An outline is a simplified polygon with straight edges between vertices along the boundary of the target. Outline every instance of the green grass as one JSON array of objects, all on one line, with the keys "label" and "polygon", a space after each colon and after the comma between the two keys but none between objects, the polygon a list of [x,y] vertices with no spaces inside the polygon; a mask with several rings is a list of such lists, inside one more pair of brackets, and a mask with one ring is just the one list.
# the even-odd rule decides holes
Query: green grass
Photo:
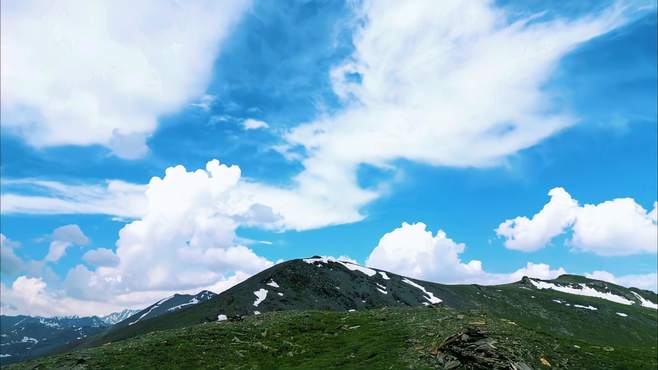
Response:
[{"label": "green grass", "polygon": [[490,334],[498,351],[508,357],[523,362],[536,369],[547,368],[541,362],[541,357],[549,362],[552,368],[597,369],[656,369],[656,343],[630,343],[626,346],[601,344],[538,331],[506,318],[495,318],[486,312],[474,311],[463,312],[442,307],[438,308],[390,308],[351,312],[297,311],[275,312],[249,317],[242,321],[229,321],[208,323],[177,329],[160,331],[96,347],[11,365],[6,369],[43,369],[72,368],[83,369],[202,368],[261,369],[280,368],[303,369],[337,368],[364,369],[436,368],[439,364],[433,354],[445,338],[475,324]]}]

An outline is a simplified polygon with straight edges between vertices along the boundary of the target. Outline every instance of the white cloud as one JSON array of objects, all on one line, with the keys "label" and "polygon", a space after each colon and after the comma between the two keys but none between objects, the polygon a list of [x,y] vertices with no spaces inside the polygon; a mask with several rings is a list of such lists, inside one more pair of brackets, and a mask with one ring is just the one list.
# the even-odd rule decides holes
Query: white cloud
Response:
[{"label": "white cloud", "polygon": [[606,256],[616,256],[646,253],[658,253],[658,229],[654,215],[656,211],[648,212],[631,198],[619,198],[596,205],[587,204],[580,208],[573,227],[573,236],[569,243],[575,249],[594,253]]},{"label": "white cloud", "polygon": [[549,193],[551,198],[541,211],[529,219],[523,216],[502,222],[496,230],[497,234],[505,238],[505,244],[507,248],[525,251],[533,251],[543,248],[554,238],[571,230],[573,235],[567,243],[574,249],[606,256],[619,256],[646,253],[656,253],[658,249],[658,229],[655,218],[656,203],[652,211],[647,211],[631,198],[618,198],[595,205],[586,204],[581,207],[563,188],[554,188]]},{"label": "white cloud", "polygon": [[498,164],[508,155],[531,146],[576,122],[575,118],[548,103],[554,101],[544,87],[561,58],[581,44],[624,24],[626,11],[614,6],[599,13],[573,20],[532,16],[514,21],[491,1],[445,1],[439,6],[433,1],[411,1],[402,3],[390,1],[365,1],[359,11],[358,26],[353,38],[355,52],[331,72],[334,92],[344,100],[344,109],[293,129],[285,135],[288,145],[276,147],[290,158],[298,158],[302,151],[304,171],[295,178],[294,189],[301,193],[311,193],[318,198],[331,200],[341,208],[345,217],[337,220],[344,222],[358,221],[365,216],[358,211],[365,204],[381,195],[381,190],[364,190],[358,186],[356,172],[360,164],[390,167],[395,160],[402,159],[444,166],[488,166]]},{"label": "white cloud", "polygon": [[[3,191],[1,195],[0,208],[2,214],[106,214],[128,219],[140,217],[146,208],[146,199],[144,193],[145,185],[132,184],[118,180],[109,180],[101,184],[70,184],[53,181],[48,181],[33,179],[8,180],[2,179]],[[28,195],[11,192],[5,189],[11,186],[17,186],[36,189],[44,195]]]},{"label": "white cloud", "polygon": [[81,257],[84,261],[92,265],[100,267],[113,267],[118,265],[119,260],[112,250],[105,248],[98,248],[93,250],[88,251]]},{"label": "white cloud", "polygon": [[261,120],[251,119],[253,118],[249,118],[241,122],[244,128],[244,129],[248,130],[269,128],[269,125],[265,122]]},{"label": "white cloud", "polygon": [[[455,242],[440,230],[434,235],[426,229],[426,225],[422,223],[409,224],[404,222],[401,226],[383,236],[366,261],[365,265],[390,271],[399,274],[441,283],[458,283],[469,284],[476,283],[485,285],[502,284],[518,281],[524,276],[542,279],[553,279],[568,272],[563,268],[552,268],[549,264],[528,262],[525,267],[520,268],[510,273],[495,273],[484,271],[481,261],[475,260],[466,263],[461,260],[460,255],[464,250],[464,244]],[[629,287],[633,287],[658,291],[656,273],[623,275],[616,276],[606,271],[595,271],[584,275],[591,278],[603,280]]]},{"label": "white cloud", "polygon": [[658,273],[634,274],[616,276],[606,271],[593,271],[592,273],[586,274],[587,277],[610,282],[623,286],[632,287],[658,292]]},{"label": "white cloud", "polygon": [[147,149],[144,141],[156,127],[158,116],[176,111],[204,92],[212,71],[212,66],[222,42],[248,5],[247,1],[218,2],[214,1],[198,1],[181,4],[175,1],[61,1],[54,7],[48,1],[2,2],[1,19],[3,30],[1,37],[2,125],[23,137],[32,145],[38,147],[69,144],[80,145],[100,144],[110,147],[116,155],[131,158],[143,155]]},{"label": "white cloud", "polygon": [[528,276],[545,279],[554,278],[566,272],[563,268],[551,269],[549,265],[529,263],[524,267],[509,274],[489,273],[483,269],[481,261],[473,260],[466,263],[461,261],[460,255],[464,250],[464,244],[456,242],[449,238],[444,231],[440,230],[434,235],[426,229],[426,225],[422,223],[409,224],[404,222],[402,226],[384,235],[366,260],[366,265],[390,271],[399,274],[416,278],[443,283],[462,283],[501,284],[520,280],[524,276]]},{"label": "white cloud", "polygon": [[89,243],[89,239],[88,238],[77,224],[69,224],[57,228],[53,231],[51,237],[55,240],[66,242],[78,245],[85,245]]},{"label": "white cloud", "polygon": [[78,225],[74,224],[69,224],[56,228],[51,235],[52,240],[49,246],[49,250],[44,260],[50,262],[56,262],[65,254],[68,248],[74,245],[82,246],[88,244],[89,240],[85,234],[82,231]]},{"label": "white cloud", "polygon": [[[308,173],[297,179],[304,185],[282,188],[238,177],[238,182],[227,194],[233,207],[239,209],[230,215],[237,222],[251,226],[258,226],[280,230],[294,229],[301,230],[362,220],[363,216],[352,205],[357,204],[363,205],[374,198],[374,192],[361,190],[350,182],[352,174],[339,173],[340,168],[328,166],[325,172],[315,175]],[[146,193],[147,185],[133,184],[111,179],[103,184],[71,184],[33,179],[2,179],[3,191],[0,197],[0,209],[3,214],[107,214],[123,219],[136,219],[144,216],[149,208]],[[342,183],[354,190],[344,194],[332,191],[329,179],[335,183]],[[18,186],[37,189],[44,195],[20,194],[10,188]],[[183,166],[176,166],[165,170],[169,171]],[[231,166],[238,171],[238,166]]]},{"label": "white cloud", "polygon": [[15,315],[19,314],[37,316],[72,315],[79,315],[84,316],[98,314],[108,314],[122,309],[122,306],[114,305],[110,303],[106,303],[83,301],[68,297],[49,290],[47,284],[43,279],[32,277],[20,276],[16,278],[11,286],[1,285],[0,293],[2,304],[0,304],[0,310],[3,315]]},{"label": "white cloud", "polygon": [[211,108],[216,98],[214,95],[205,94],[198,100],[199,101],[191,104],[191,105],[196,107],[206,112],[208,112]]},{"label": "white cloud", "polygon": [[236,166],[225,166],[214,160],[209,162],[204,170],[188,171],[182,166],[168,168],[163,178],[153,177],[145,189],[146,202],[145,215],[121,228],[115,254],[106,249],[99,249],[85,253],[84,260],[96,267],[94,271],[80,264],[69,271],[63,283],[67,296],[74,299],[94,301],[106,301],[116,305],[120,303],[145,304],[156,294],[201,290],[208,287],[219,288],[230,286],[257,272],[272,266],[272,262],[256,254],[249,248],[240,244],[235,232],[241,222],[247,224],[262,221],[262,212],[253,212],[254,203],[237,196],[241,170]]},{"label": "white cloud", "polygon": [[559,187],[549,190],[550,201],[544,206],[542,210],[529,219],[523,216],[503,222],[496,230],[497,235],[507,238],[504,245],[508,248],[523,251],[534,251],[542,248],[548,244],[553,238],[564,233],[566,228],[570,226],[575,219],[578,206],[578,202],[571,197],[564,189]]}]

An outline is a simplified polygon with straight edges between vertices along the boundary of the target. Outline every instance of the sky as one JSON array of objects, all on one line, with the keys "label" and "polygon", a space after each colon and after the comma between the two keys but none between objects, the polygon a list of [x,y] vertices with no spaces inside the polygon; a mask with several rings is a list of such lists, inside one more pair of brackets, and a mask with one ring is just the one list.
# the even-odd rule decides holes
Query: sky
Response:
[{"label": "sky", "polygon": [[177,2],[173,1],[15,1],[2,1],[0,183],[1,310],[3,314],[56,315],[102,315],[125,308],[142,308],[174,292],[221,291],[278,262],[315,255],[332,256],[419,279],[443,283],[501,284],[529,276],[545,279],[571,273],[656,291],[657,283],[657,16],[654,1],[565,2],[561,1],[297,1],[254,0]]}]

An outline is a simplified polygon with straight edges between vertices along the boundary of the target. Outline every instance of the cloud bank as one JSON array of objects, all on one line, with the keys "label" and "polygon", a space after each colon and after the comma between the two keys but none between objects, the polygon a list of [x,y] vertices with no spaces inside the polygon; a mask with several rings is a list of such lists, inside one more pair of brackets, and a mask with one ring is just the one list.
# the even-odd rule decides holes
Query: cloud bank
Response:
[{"label": "cloud bank", "polygon": [[[366,265],[404,275],[435,282],[469,284],[476,283],[485,285],[509,283],[517,281],[526,276],[542,279],[552,279],[568,272],[563,267],[553,268],[547,264],[529,262],[524,266],[510,273],[493,273],[485,271],[480,260],[474,260],[467,262],[462,261],[460,256],[466,245],[452,241],[442,229],[433,235],[431,231],[426,230],[426,225],[422,223],[409,224],[404,222],[400,227],[384,235],[366,260]],[[658,291],[656,273],[617,276],[605,271],[595,271],[584,275],[593,278],[611,282],[626,286]]]}]

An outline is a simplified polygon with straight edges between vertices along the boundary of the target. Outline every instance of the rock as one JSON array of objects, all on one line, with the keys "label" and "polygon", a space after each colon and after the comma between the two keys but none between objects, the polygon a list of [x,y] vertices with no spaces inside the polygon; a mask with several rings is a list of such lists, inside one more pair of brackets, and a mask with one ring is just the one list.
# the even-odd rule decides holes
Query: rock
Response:
[{"label": "rock", "polygon": [[446,369],[452,369],[456,367],[470,369],[497,369],[520,370],[532,370],[529,366],[521,362],[515,362],[506,354],[493,344],[497,342],[492,338],[488,337],[488,333],[479,327],[470,326],[447,338],[437,346],[432,348],[430,353],[435,357],[439,365]]}]

